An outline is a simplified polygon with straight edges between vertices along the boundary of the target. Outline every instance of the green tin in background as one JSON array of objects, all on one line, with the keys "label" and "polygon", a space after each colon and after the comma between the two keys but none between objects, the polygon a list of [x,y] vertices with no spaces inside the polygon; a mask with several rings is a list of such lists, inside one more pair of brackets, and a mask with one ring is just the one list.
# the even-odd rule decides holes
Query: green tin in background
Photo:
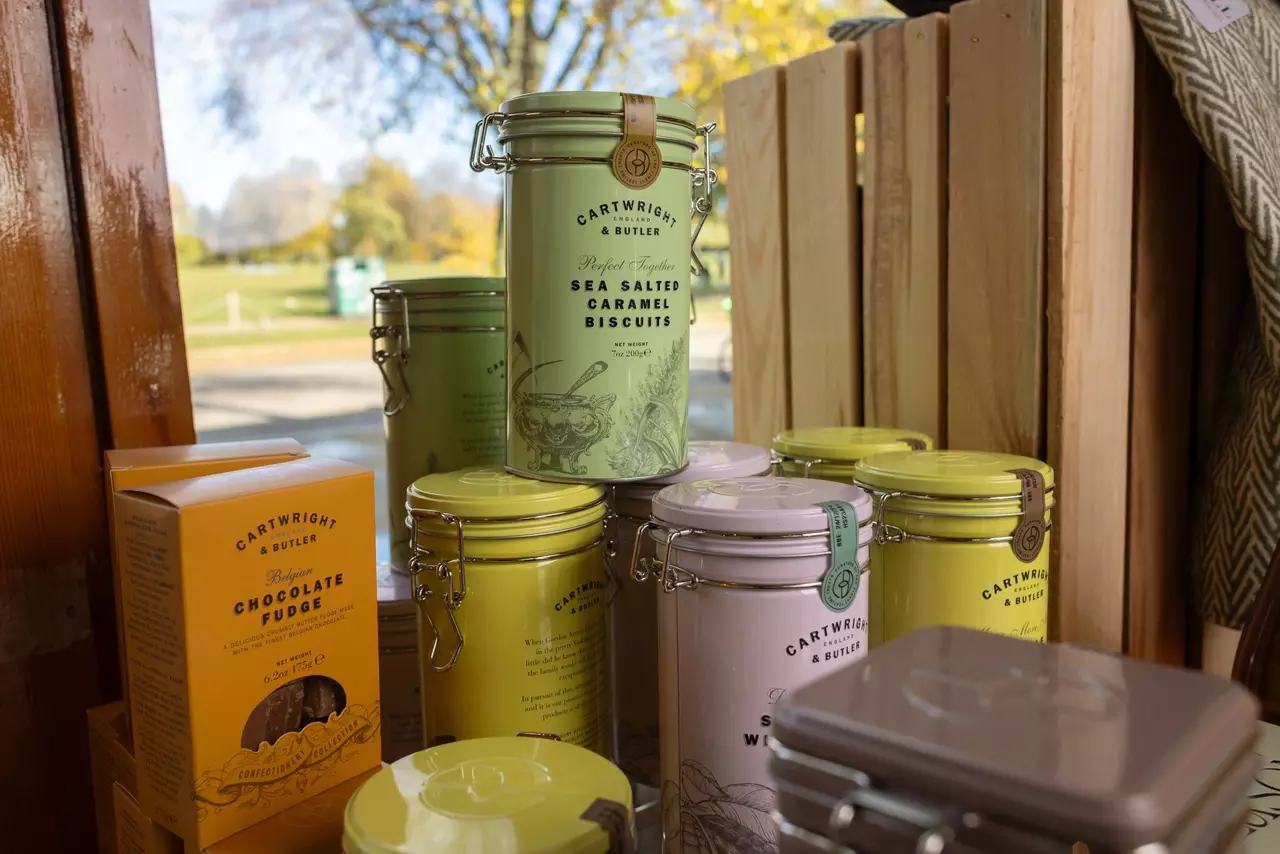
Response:
[{"label": "green tin in background", "polygon": [[372,352],[384,381],[384,421],[387,461],[387,491],[393,566],[407,572],[409,552],[408,533],[403,521],[407,487],[426,474],[503,462],[506,411],[504,307],[505,279],[492,277],[444,277],[388,282],[373,289]]},{"label": "green tin in background", "polygon": [[[715,125],[696,126],[692,108],[670,99],[599,92],[536,93],[511,99],[477,125],[470,161],[474,170],[505,173],[508,346],[508,424],[506,462],[508,470],[542,479],[591,482],[641,480],[673,474],[686,466],[688,430],[690,287],[693,236],[710,208],[715,175],[706,163],[692,167],[699,136],[705,141]],[[487,142],[495,127],[500,155]]]}]

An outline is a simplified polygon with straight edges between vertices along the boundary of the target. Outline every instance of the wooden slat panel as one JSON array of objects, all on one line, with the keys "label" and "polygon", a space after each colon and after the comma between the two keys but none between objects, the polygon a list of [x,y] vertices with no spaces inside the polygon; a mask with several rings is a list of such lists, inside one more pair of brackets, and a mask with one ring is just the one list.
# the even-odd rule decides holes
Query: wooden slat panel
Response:
[{"label": "wooden slat panel", "polygon": [[863,255],[864,402],[866,423],[921,431],[933,437],[940,447],[946,447],[946,296],[947,116],[948,32],[946,15],[932,15],[874,32],[863,40],[862,101],[865,119]]},{"label": "wooden slat panel", "polygon": [[948,441],[951,447],[1041,456],[1042,452],[1043,392],[1043,240],[1045,132],[1044,90],[1046,50],[1044,0],[972,0],[952,7],[950,49],[950,185],[948,300]]},{"label": "wooden slat panel", "polygon": [[1135,657],[1176,666],[1185,665],[1189,569],[1189,487],[1192,475],[1192,441],[1196,276],[1200,149],[1179,111],[1170,79],[1141,35],[1136,56],[1136,151],[1131,418],[1129,451],[1128,536],[1128,653]]},{"label": "wooden slat panel", "polygon": [[860,228],[858,224],[855,117],[858,110],[857,47],[846,43],[791,62],[786,73],[786,131],[791,407],[793,427],[861,424],[862,415],[862,357],[859,273]]},{"label": "wooden slat panel", "polygon": [[1052,0],[1050,27],[1048,202],[1048,423],[1049,461],[1055,468],[1058,482],[1052,544],[1055,550],[1052,580],[1056,638],[1120,651],[1124,643],[1127,470],[1130,333],[1133,185],[1134,29],[1127,4],[1076,0]]},{"label": "wooden slat panel", "polygon": [[81,213],[90,254],[113,447],[138,447],[195,442],[168,185],[161,128],[149,4],[140,0],[119,3],[61,0],[63,15],[72,30],[66,35],[66,72],[74,118],[76,180],[83,205]]},{"label": "wooden slat panel", "polygon": [[0,383],[5,403],[0,408],[0,435],[4,440],[5,464],[0,472],[0,793],[0,850],[16,852],[92,852],[96,844],[89,785],[85,708],[100,701],[100,681],[87,590],[92,578],[108,579],[98,426],[82,312],[55,71],[45,6],[39,3],[0,3],[0,178],[4,199],[0,207]]},{"label": "wooden slat panel", "polygon": [[[145,0],[111,3],[86,0],[52,0],[60,9],[64,74],[72,113],[69,131],[74,151],[72,180],[78,194],[82,245],[87,248],[87,274],[92,283],[111,447],[139,447],[193,443],[195,439],[153,52],[149,5]],[[120,651],[114,626],[119,617],[109,577],[91,587],[95,624],[101,631],[99,650],[107,694],[114,699],[120,692]]]},{"label": "wooden slat panel", "polygon": [[729,210],[732,312],[732,335],[738,346],[734,347],[732,380],[735,440],[768,447],[775,433],[790,426],[787,303],[787,234],[785,134],[785,68],[772,67],[724,85],[726,128],[726,168],[734,183]]}]

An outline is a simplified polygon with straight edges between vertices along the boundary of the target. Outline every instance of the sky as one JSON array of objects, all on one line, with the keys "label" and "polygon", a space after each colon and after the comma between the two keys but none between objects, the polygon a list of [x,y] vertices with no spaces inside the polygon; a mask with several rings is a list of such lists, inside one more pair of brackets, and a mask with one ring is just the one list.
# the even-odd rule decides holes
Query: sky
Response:
[{"label": "sky", "polygon": [[[343,166],[370,153],[369,146],[336,115],[313,108],[304,97],[291,95],[289,82],[277,68],[260,69],[253,83],[263,95],[255,114],[259,132],[251,139],[237,138],[223,128],[219,116],[204,107],[223,66],[212,16],[218,0],[151,0],[161,115],[169,180],[180,186],[192,206],[221,210],[233,182],[242,175],[263,176],[279,170],[294,157],[316,162],[327,181],[336,182]],[[392,133],[378,140],[373,152],[402,161],[416,176],[435,166],[457,164],[458,175],[477,188],[495,190],[500,179],[492,175],[474,177],[467,164],[467,150],[457,132],[447,137],[438,132],[439,122],[425,121],[412,131]]]}]

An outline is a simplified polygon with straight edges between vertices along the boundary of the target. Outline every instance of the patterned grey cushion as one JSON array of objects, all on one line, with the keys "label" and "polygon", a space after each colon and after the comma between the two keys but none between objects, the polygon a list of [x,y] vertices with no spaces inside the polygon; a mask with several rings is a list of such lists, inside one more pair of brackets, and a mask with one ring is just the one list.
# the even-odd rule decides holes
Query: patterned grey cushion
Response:
[{"label": "patterned grey cushion", "polygon": [[829,37],[836,42],[855,41],[867,33],[904,21],[901,17],[893,18],[886,17],[882,18],[866,18],[841,20],[831,25],[828,30]]},{"label": "patterned grey cushion", "polygon": [[1280,533],[1280,6],[1271,0],[1248,0],[1252,13],[1211,34],[1200,25],[1183,0],[1131,0],[1142,30],[1172,78],[1183,113],[1204,150],[1223,175],[1237,220],[1244,226],[1254,305],[1246,317],[1217,426],[1209,469],[1198,484],[1193,556],[1198,600],[1205,619],[1232,628],[1243,628]]}]

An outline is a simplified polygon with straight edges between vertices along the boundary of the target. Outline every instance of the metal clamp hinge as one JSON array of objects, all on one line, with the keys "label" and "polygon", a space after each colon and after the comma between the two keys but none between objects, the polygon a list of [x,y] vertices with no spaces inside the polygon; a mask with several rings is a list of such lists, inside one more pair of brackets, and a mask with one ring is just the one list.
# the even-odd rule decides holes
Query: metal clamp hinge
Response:
[{"label": "metal clamp hinge", "polygon": [[[389,294],[392,299],[399,301],[403,324],[398,328],[386,325],[376,325],[377,313],[377,301],[375,301],[370,331],[372,354],[372,359],[381,372],[386,388],[386,396],[383,409],[384,415],[391,417],[401,412],[410,400],[410,391],[406,371],[410,355],[411,343],[408,302],[403,291],[399,289],[390,289]],[[379,342],[384,339],[389,339],[394,343],[389,347],[380,349]],[[394,365],[398,383],[393,378],[388,369],[388,362]]]},{"label": "metal clamp hinge", "polygon": [[[706,220],[714,206],[714,188],[718,181],[717,172],[711,166],[711,141],[712,135],[717,126],[713,121],[696,128],[695,139],[700,137],[702,141],[703,164],[701,169],[691,169],[691,178],[693,193],[691,216],[695,217],[691,241],[691,261],[693,274],[699,276],[704,275],[707,270],[696,253],[696,244]],[[696,309],[692,319],[696,320]]]},{"label": "metal clamp hinge", "polygon": [[476,172],[482,172],[491,169],[500,175],[510,170],[514,164],[507,155],[495,155],[493,147],[487,143],[490,128],[501,123],[505,117],[500,111],[486,114],[477,124],[474,132],[469,159],[470,167]]},{"label": "metal clamp hinge", "polygon": [[883,545],[887,543],[901,543],[906,541],[905,531],[899,527],[887,524],[884,519],[886,501],[900,494],[896,492],[872,495],[874,506],[874,519],[873,523],[874,535],[874,542],[879,545]]},{"label": "metal clamp hinge", "polygon": [[[462,520],[455,515],[432,510],[412,508],[408,511],[412,520],[410,540],[411,556],[409,563],[409,573],[413,584],[414,598],[431,632],[432,640],[426,663],[434,672],[445,672],[453,668],[459,659],[464,645],[464,639],[454,613],[466,597],[466,564]],[[418,536],[420,520],[435,519],[453,527],[455,531],[458,556],[436,563],[422,560],[422,556],[431,553],[420,548]],[[440,594],[456,644],[448,660],[442,664],[436,661],[442,634],[426,605],[436,594],[423,577],[432,571],[438,581],[444,583],[446,589]]]}]

